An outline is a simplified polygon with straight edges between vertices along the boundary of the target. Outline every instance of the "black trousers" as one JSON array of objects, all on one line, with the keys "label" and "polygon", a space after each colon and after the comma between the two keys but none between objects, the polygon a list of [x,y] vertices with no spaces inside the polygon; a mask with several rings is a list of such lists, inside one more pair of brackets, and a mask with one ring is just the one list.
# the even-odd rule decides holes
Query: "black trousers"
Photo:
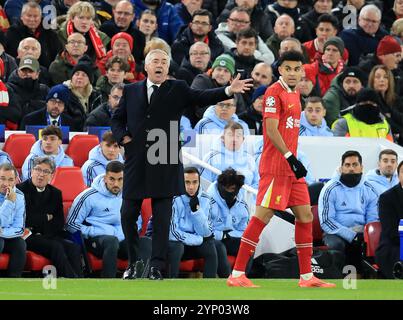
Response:
[{"label": "black trousers", "polygon": [[[152,198],[152,211],[153,221],[152,246],[150,264],[151,267],[155,267],[161,270],[164,270],[166,265],[168,250],[169,230],[172,212],[172,197],[166,198]],[[137,220],[140,212],[143,199],[135,200],[127,200],[123,200],[121,211],[121,219],[122,227],[127,244],[129,264],[134,264],[139,258],[139,237],[137,229]]]},{"label": "black trousers", "polygon": [[35,252],[51,260],[56,268],[58,277],[74,278],[83,277],[83,272],[81,264],[81,250],[80,246],[68,240],[58,237],[49,237],[41,235],[32,235],[26,239],[26,241],[28,250]]},{"label": "black trousers", "polygon": [[169,241],[169,251],[168,258],[169,256],[170,274],[170,278],[177,278],[179,273],[180,265],[181,260],[195,259],[204,258],[204,265],[203,278],[215,278],[217,273],[217,254],[215,246],[215,240],[211,238],[212,239],[205,240],[201,245],[197,246],[189,246],[179,241]]},{"label": "black trousers", "polygon": [[4,238],[0,238],[0,253],[6,253],[10,254],[8,269],[8,277],[21,277],[22,273],[24,269],[26,258],[26,242],[20,237],[16,238],[12,238],[8,239]]},{"label": "black trousers", "polygon": [[218,264],[217,273],[220,278],[226,278],[230,275],[231,271],[231,266],[229,262],[227,257],[228,255],[233,256],[237,256],[238,250],[239,250],[240,242],[241,238],[236,238],[230,237],[223,240],[215,240],[216,252],[217,250]]}]

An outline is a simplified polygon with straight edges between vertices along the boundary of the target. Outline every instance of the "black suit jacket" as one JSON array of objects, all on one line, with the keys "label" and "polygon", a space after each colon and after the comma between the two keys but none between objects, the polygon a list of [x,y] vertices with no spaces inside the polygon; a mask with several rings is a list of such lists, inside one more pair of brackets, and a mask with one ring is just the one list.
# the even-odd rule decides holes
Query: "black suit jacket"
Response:
[{"label": "black suit jacket", "polygon": [[[151,105],[148,104],[146,84],[146,80],[125,86],[117,109],[112,116],[111,126],[115,138],[120,142],[125,135],[132,136],[132,141],[124,146],[126,155],[123,192],[123,199],[165,198],[185,193],[184,185],[183,166],[179,159],[179,125],[180,119],[185,109],[197,104],[205,105],[228,99],[224,87],[210,90],[200,90],[192,89],[182,80],[167,80],[160,87]],[[159,163],[155,157],[159,157]],[[162,136],[163,132],[167,135]]]},{"label": "black suit jacket", "polygon": [[400,239],[398,230],[400,219],[403,219],[403,190],[401,185],[399,182],[397,185],[386,191],[379,197],[379,217],[382,228],[379,245],[376,251],[376,261],[379,265],[381,271],[385,277],[393,279],[393,264],[399,260],[400,252]]},{"label": "black suit jacket", "polygon": [[[25,116],[22,120],[20,126],[20,130],[25,130],[25,126],[28,125],[43,125],[47,126],[48,125],[46,108],[42,108],[42,109],[30,113]],[[64,126],[68,126],[70,127],[70,131],[74,131],[76,130],[73,119],[68,115],[63,113],[61,115],[61,125]]]},{"label": "black suit jacket", "polygon": [[[61,236],[63,231],[64,219],[62,196],[61,191],[48,183],[44,192],[38,192],[31,179],[29,179],[19,184],[18,183],[17,188],[24,193],[26,212],[26,227],[31,228],[33,234],[39,233],[45,236]],[[47,214],[53,215],[53,219],[48,222]]]}]

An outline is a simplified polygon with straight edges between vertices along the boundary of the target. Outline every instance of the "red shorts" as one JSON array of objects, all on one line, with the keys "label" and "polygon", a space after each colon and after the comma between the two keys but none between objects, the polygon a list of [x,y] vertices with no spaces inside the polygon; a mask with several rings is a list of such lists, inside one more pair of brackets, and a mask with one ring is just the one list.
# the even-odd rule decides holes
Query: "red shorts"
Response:
[{"label": "red shorts", "polygon": [[258,193],[256,202],[257,206],[283,211],[287,208],[295,206],[306,205],[310,205],[310,199],[306,182],[304,178],[298,179],[298,180],[293,176],[266,175],[267,176],[262,176],[259,182]]}]

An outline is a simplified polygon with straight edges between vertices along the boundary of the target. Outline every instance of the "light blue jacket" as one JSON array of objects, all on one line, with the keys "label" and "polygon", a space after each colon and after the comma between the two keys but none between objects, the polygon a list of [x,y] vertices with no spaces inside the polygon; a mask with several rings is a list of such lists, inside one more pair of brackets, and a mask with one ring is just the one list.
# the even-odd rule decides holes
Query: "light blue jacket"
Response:
[{"label": "light blue jacket", "polygon": [[191,246],[198,246],[202,244],[204,236],[205,237],[211,236],[212,232],[211,216],[213,208],[213,200],[204,192],[199,189],[198,197],[199,201],[199,209],[194,212],[191,211],[189,203],[190,199],[188,195],[183,195],[175,197],[173,201],[172,214],[170,229],[169,240],[182,242],[186,245]]},{"label": "light blue jacket", "polygon": [[[227,125],[228,121],[220,119],[215,112],[215,105],[211,106],[204,112],[203,117],[195,126],[194,130],[195,130],[197,134],[222,134],[226,125]],[[250,134],[249,128],[247,124],[243,120],[239,119],[237,115],[234,113],[231,118],[231,120],[238,123],[242,125],[245,136]]]},{"label": "light blue jacket", "polygon": [[374,187],[377,192],[377,193],[379,197],[382,193],[396,185],[399,181],[398,176],[396,171],[394,174],[391,180],[380,174],[378,169],[372,169],[374,170],[370,170],[365,176],[365,179]]},{"label": "light blue jacket", "polygon": [[87,238],[105,235],[109,235],[117,237],[119,241],[125,240],[121,225],[121,219],[120,210],[122,202],[122,196],[121,192],[116,195],[107,190],[104,180],[104,173],[96,177],[90,188],[85,190],[78,195],[74,201],[67,217],[67,230],[73,233],[80,230],[84,237]]},{"label": "light blue jacket", "polygon": [[[106,159],[102,152],[101,146],[99,145],[91,149],[89,153],[89,159],[85,162],[81,168],[82,173],[84,181],[87,186],[91,186],[93,181],[97,176],[106,172],[106,167],[110,160]],[[123,158],[119,152],[117,160],[116,161],[124,162]]]},{"label": "light blue jacket", "polygon": [[[259,181],[259,174],[253,157],[245,150],[245,142],[238,151],[233,151],[229,150],[224,146],[223,141],[219,140],[213,144],[210,152],[206,154],[203,160],[212,166],[222,171],[230,167],[239,172],[245,176],[245,184],[249,185],[257,189]],[[209,170],[201,168],[201,176],[211,182],[215,182],[218,176]]]},{"label": "light blue jacket", "polygon": [[[307,171],[307,176],[306,174],[305,180],[308,185],[316,182],[316,178],[314,176],[312,172],[312,169],[310,161],[307,155],[303,152],[299,150],[297,150],[297,159],[303,164]],[[259,175],[259,166],[262,152],[263,148],[263,138],[259,139],[256,139],[255,145],[255,149],[254,157],[258,173]]]},{"label": "light blue jacket", "polygon": [[0,193],[0,238],[14,238],[21,237],[24,233],[26,213],[25,212],[25,200],[24,195],[19,189],[13,188],[16,193],[16,200],[15,202],[5,199],[5,195]]},{"label": "light blue jacket", "polygon": [[4,152],[5,151],[0,151],[0,164],[6,163],[13,164],[12,160],[8,153]]},{"label": "light blue jacket", "polygon": [[319,216],[321,227],[325,233],[337,235],[349,242],[353,240],[357,233],[351,229],[355,226],[363,226],[370,222],[379,220],[378,215],[378,205],[377,207],[378,196],[374,187],[362,177],[360,182],[357,186],[350,188],[340,182],[340,173],[329,181],[328,181],[321,191],[318,204]]},{"label": "light blue jacket", "polygon": [[39,140],[34,143],[28,156],[25,160],[22,167],[22,181],[24,181],[31,178],[31,172],[33,161],[36,157],[40,157],[47,156],[51,158],[55,161],[56,167],[74,166],[73,160],[68,156],[66,155],[62,146],[59,146],[59,150],[57,155],[46,155],[41,148],[42,140]]},{"label": "light blue jacket", "polygon": [[217,188],[217,181],[216,183],[211,184],[206,193],[213,199],[213,205],[217,206],[217,208],[213,208],[211,220],[212,220],[214,236],[216,240],[221,240],[223,236],[223,231],[230,230],[229,234],[231,237],[240,238],[246,228],[249,221],[249,210],[246,203],[242,200],[237,199],[234,205],[229,209],[224,199],[220,195]]},{"label": "light blue jacket", "polygon": [[330,128],[328,127],[325,119],[322,119],[322,124],[319,126],[314,126],[310,124],[306,118],[305,113],[303,110],[301,113],[300,124],[300,128],[299,135],[302,136],[334,136],[334,135]]}]

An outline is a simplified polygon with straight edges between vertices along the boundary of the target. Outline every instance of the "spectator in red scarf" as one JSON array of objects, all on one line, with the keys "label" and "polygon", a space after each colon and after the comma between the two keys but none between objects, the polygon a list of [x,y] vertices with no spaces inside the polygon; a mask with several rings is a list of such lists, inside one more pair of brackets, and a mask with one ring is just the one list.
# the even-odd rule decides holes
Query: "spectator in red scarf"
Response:
[{"label": "spectator in red scarf", "polygon": [[110,40],[108,36],[96,28],[94,24],[95,14],[95,10],[92,4],[88,2],[79,1],[72,5],[68,11],[66,21],[61,26],[58,32],[58,36],[64,45],[67,43],[67,39],[72,33],[77,32],[81,33],[85,38],[88,48],[86,53],[93,61],[100,62],[106,55],[106,48]]}]

